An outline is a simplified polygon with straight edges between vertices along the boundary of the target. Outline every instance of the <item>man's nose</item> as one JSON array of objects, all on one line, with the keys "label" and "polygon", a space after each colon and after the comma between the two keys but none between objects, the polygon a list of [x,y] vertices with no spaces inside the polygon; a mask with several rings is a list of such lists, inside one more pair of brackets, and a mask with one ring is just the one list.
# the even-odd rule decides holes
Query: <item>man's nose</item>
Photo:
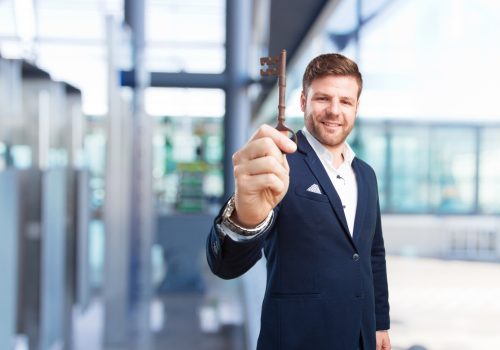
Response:
[{"label": "man's nose", "polygon": [[330,113],[334,115],[338,115],[340,112],[340,104],[338,100],[332,99],[330,103],[329,110]]}]

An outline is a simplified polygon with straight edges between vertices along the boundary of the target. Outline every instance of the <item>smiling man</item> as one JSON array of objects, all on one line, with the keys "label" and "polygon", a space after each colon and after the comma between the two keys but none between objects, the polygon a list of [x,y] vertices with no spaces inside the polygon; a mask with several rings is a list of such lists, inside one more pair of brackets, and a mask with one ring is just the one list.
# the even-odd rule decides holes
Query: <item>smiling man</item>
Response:
[{"label": "smiling man", "polygon": [[304,113],[305,128],[298,132],[298,145],[281,133],[266,125],[260,127],[247,144],[233,155],[235,182],[235,192],[216,219],[207,240],[207,258],[212,272],[223,278],[234,278],[243,274],[261,258],[263,249],[267,259],[267,286],[262,307],[261,328],[258,343],[258,350],[357,350],[391,349],[388,331],[390,325],[385,251],[381,223],[376,177],[372,168],[356,156],[346,140],[355,123],[362,86],[362,77],[355,62],[339,54],[324,54],[313,59],[307,67],[303,77],[303,90],[301,96],[301,108]]}]

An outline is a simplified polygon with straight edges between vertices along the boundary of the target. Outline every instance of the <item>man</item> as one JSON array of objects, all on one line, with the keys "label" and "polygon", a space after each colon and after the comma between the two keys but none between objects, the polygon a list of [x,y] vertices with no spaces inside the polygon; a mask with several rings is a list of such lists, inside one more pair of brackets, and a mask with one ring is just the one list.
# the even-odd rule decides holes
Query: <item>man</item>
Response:
[{"label": "man", "polygon": [[354,126],[362,87],[362,77],[355,62],[339,54],[324,54],[313,59],[307,67],[303,77],[303,89],[300,101],[306,127],[299,132],[297,145],[281,133],[266,125],[260,127],[247,144],[233,155],[235,182],[235,193],[215,220],[207,241],[207,256],[210,267],[214,274],[227,279],[241,276],[261,258],[263,248],[267,259],[267,286],[262,308],[261,327],[258,343],[258,350],[355,350],[390,349],[388,292],[384,244],[382,234],[376,177],[371,167],[355,156],[353,151],[345,141]]}]

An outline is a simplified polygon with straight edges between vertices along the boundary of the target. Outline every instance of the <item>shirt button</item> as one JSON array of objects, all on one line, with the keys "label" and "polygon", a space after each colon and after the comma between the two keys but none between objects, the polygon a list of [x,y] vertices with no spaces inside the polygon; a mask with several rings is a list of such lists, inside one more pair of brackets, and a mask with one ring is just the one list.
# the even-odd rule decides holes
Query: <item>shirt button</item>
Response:
[{"label": "shirt button", "polygon": [[346,207],[346,205],[343,205],[344,210]]},{"label": "shirt button", "polygon": [[358,261],[360,257],[359,254],[356,253],[352,255],[354,256],[352,257],[354,261]]}]

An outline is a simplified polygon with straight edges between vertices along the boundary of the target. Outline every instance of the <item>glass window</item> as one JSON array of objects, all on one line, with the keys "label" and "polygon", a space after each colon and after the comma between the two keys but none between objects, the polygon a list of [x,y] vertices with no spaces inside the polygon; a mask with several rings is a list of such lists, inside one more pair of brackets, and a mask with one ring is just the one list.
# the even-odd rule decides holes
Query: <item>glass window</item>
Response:
[{"label": "glass window", "polygon": [[154,141],[154,167],[153,174],[157,207],[160,213],[165,214],[177,212],[186,213],[209,212],[215,211],[223,194],[223,169],[222,165],[223,149],[223,141],[222,118],[163,117],[158,121]]},{"label": "glass window", "polygon": [[421,213],[429,210],[429,180],[428,176],[429,170],[429,128],[420,126],[391,126],[390,167],[391,184],[390,187],[390,206],[389,210],[395,212],[406,212]]},{"label": "glass window", "polygon": [[147,70],[156,71],[162,71],[177,72],[182,71],[196,73],[221,73],[225,67],[225,0],[214,0],[205,2],[196,0],[148,0],[146,10],[146,46],[145,53]]},{"label": "glass window", "polygon": [[153,171],[155,196],[158,211],[163,214],[178,213],[184,213],[217,212],[219,205],[219,201],[223,194],[223,117],[225,110],[225,96],[224,91],[217,89],[152,88],[147,88],[145,95],[145,110],[156,120],[155,135],[153,140],[154,158]]},{"label": "glass window", "polygon": [[349,143],[359,158],[365,161],[372,166],[377,176],[379,195],[381,210],[385,210],[387,206],[386,189],[386,175],[387,137],[386,139],[384,124],[380,123],[375,123],[365,124],[359,120],[348,140]]},{"label": "glass window", "polygon": [[[4,37],[11,36],[15,36],[17,35],[15,19],[14,1],[0,1],[0,36]],[[0,43],[1,45],[1,40]]]},{"label": "glass window", "polygon": [[153,116],[198,117],[213,117],[217,118],[223,116],[225,112],[225,94],[223,90],[217,89],[181,88],[147,88],[145,91],[145,109],[147,113]]},{"label": "glass window", "polygon": [[475,210],[476,145],[475,128],[442,128],[436,128],[431,131],[430,148],[430,196],[432,209],[437,212],[444,213],[468,213]]},{"label": "glass window", "polygon": [[[365,23],[360,34],[359,62],[364,79],[363,106],[364,116],[376,118],[382,116],[394,119],[461,120],[468,122],[473,119],[498,120],[499,112],[495,95],[499,89],[500,71],[498,65],[500,50],[494,35],[498,32],[500,23],[495,17],[499,10],[499,1],[414,0],[390,2],[377,0],[378,1],[363,1]],[[464,86],[474,86],[474,89],[464,89]]]},{"label": "glass window", "polygon": [[479,207],[481,212],[486,213],[500,213],[500,157],[500,128],[496,128],[492,129],[486,129],[482,131],[481,136],[480,160],[479,169]]}]

